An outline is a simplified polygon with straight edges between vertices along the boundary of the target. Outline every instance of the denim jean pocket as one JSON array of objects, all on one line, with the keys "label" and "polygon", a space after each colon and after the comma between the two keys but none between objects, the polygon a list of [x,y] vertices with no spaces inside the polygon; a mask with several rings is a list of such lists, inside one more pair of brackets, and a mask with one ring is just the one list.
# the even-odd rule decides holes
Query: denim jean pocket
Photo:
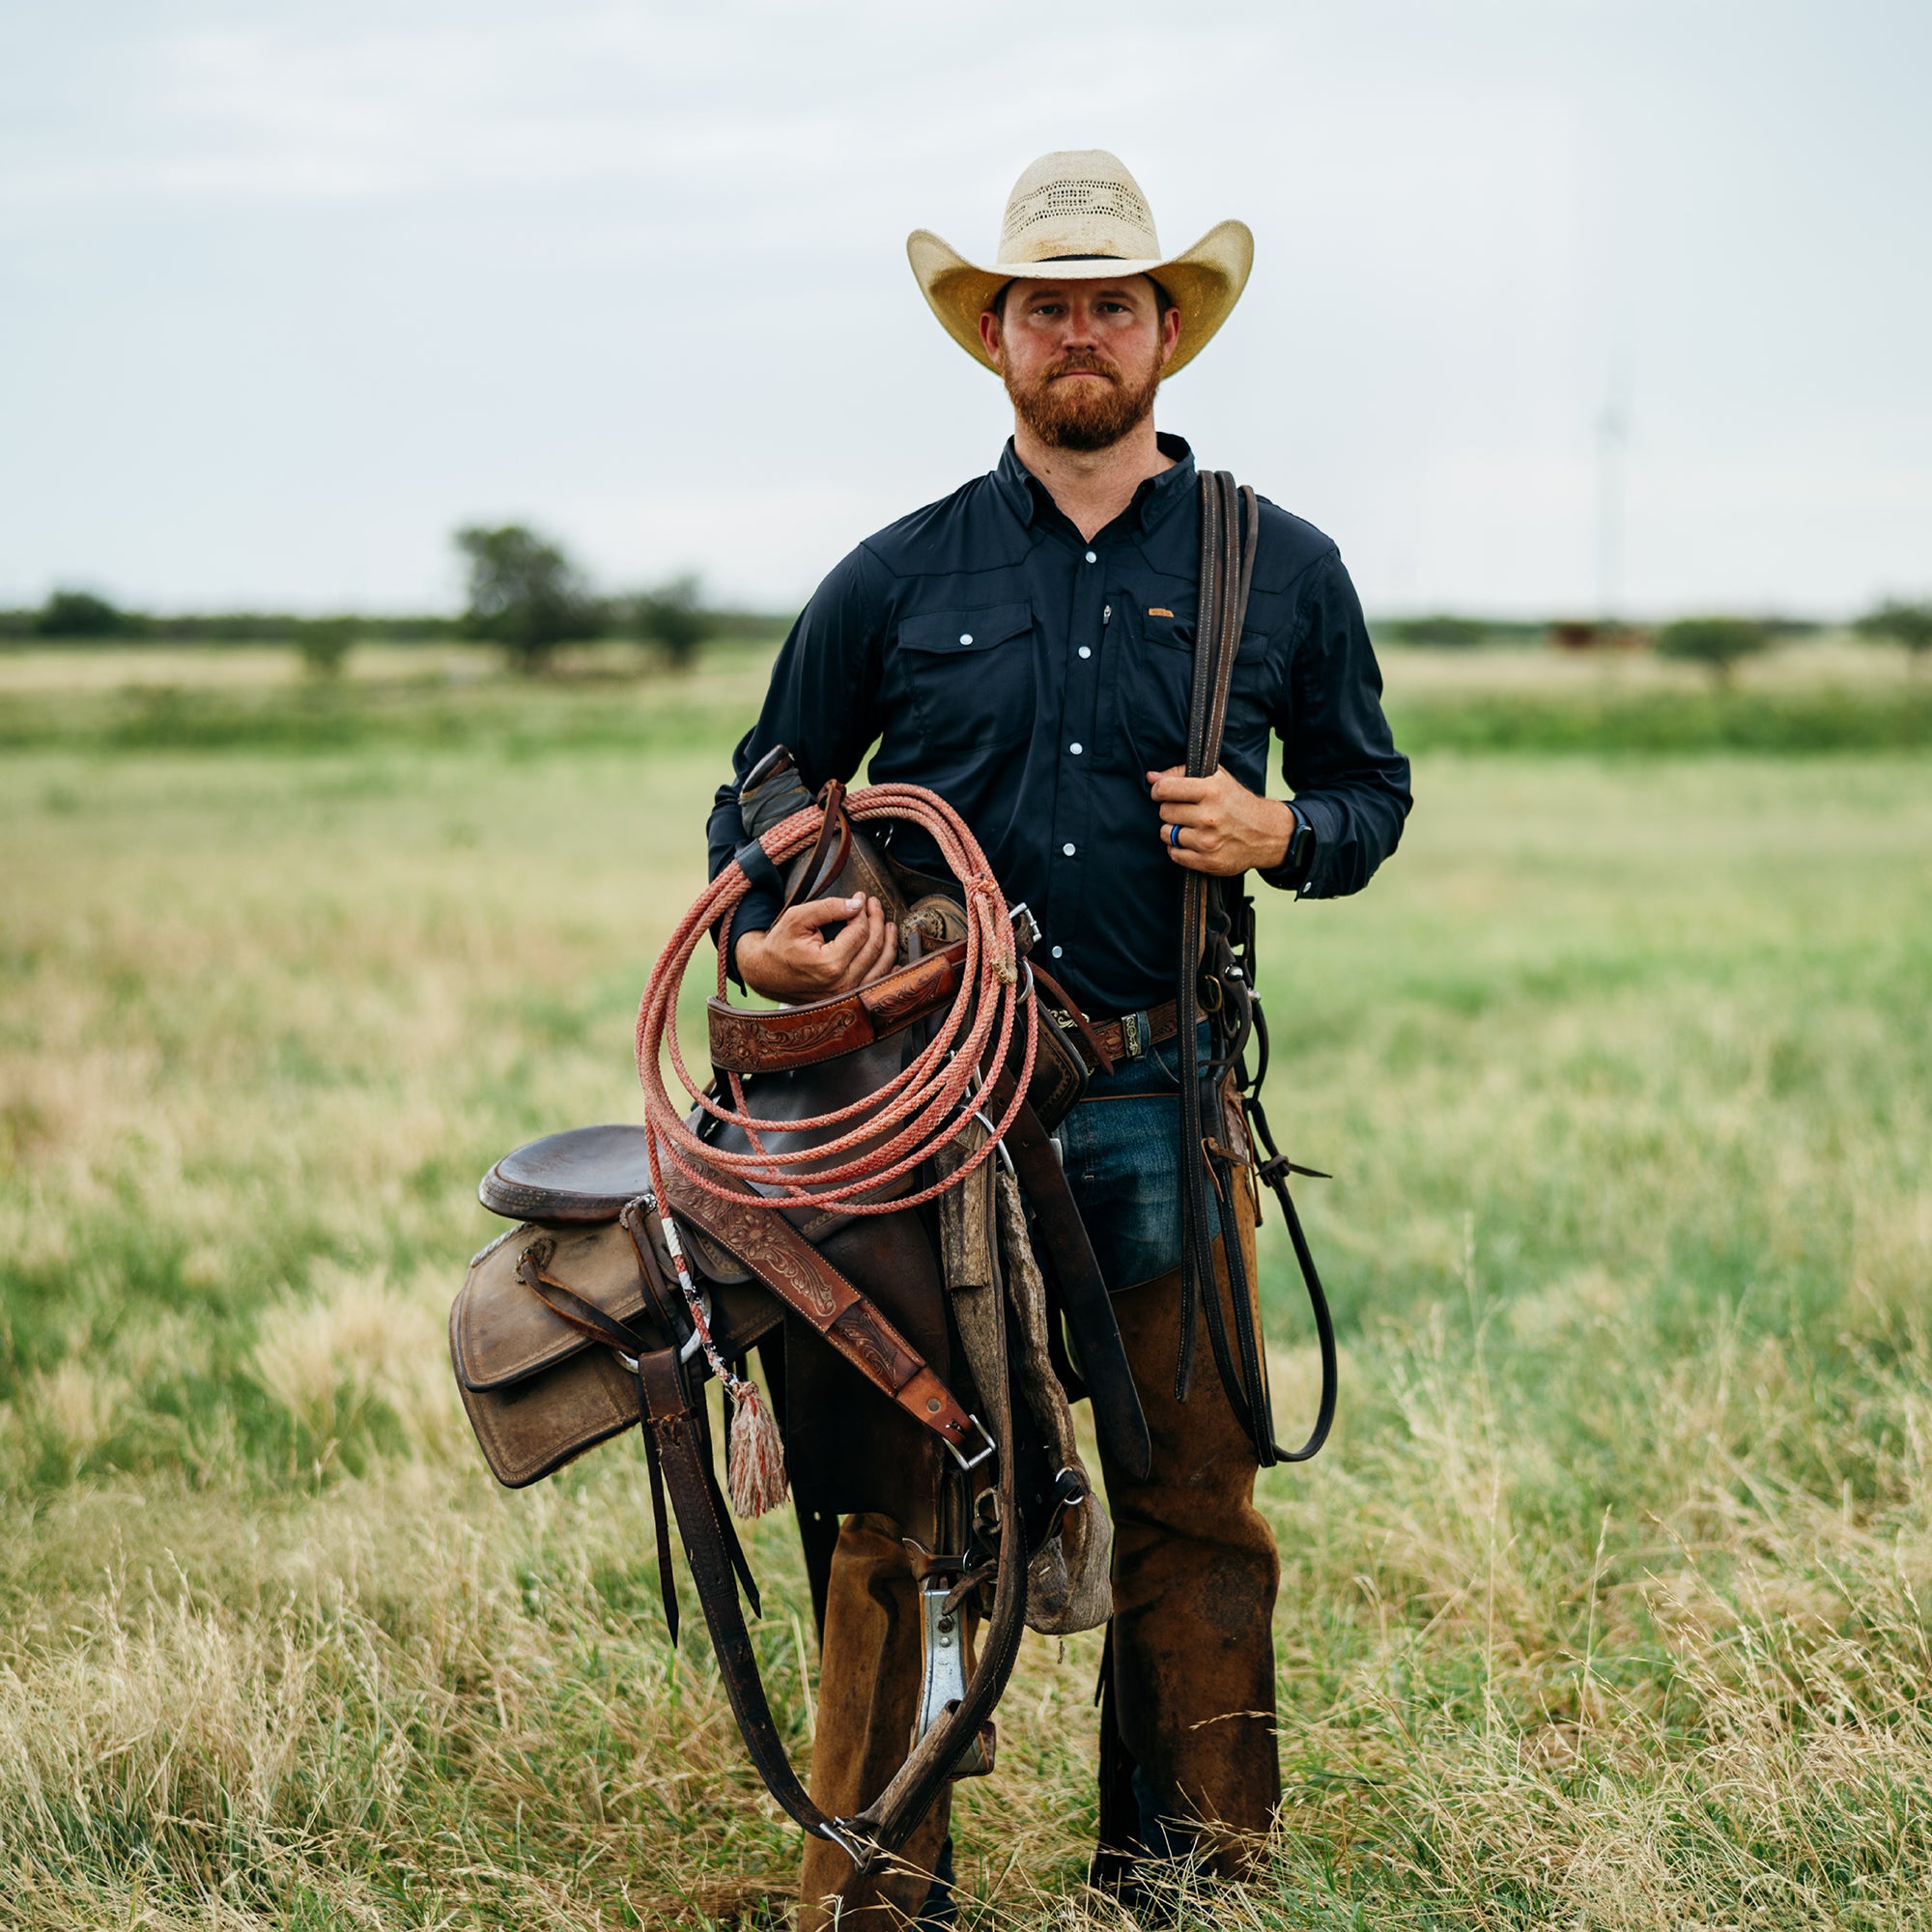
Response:
[{"label": "denim jean pocket", "polygon": [[1060,1128],[1067,1177],[1109,1290],[1116,1292],[1171,1271],[1180,1262],[1180,1215],[1178,1099],[1172,1094],[1145,1093],[1090,1099],[1077,1103]]},{"label": "denim jean pocket", "polygon": [[[1117,1292],[1172,1271],[1181,1263],[1180,1159],[1179,1088],[1179,1037],[1151,1046],[1143,1055],[1120,1062],[1113,1076],[1095,1076],[1059,1129],[1067,1177],[1109,1289]],[[1202,1059],[1212,1049],[1205,1021],[1196,1037]]]}]

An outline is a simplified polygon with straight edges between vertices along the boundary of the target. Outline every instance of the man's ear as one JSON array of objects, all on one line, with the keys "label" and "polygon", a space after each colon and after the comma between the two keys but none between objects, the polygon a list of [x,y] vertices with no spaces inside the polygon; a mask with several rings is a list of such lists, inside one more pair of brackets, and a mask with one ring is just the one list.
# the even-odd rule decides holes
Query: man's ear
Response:
[{"label": "man's ear", "polygon": [[1181,315],[1179,306],[1171,304],[1161,314],[1160,364],[1164,369],[1177,349],[1181,326]]},{"label": "man's ear", "polygon": [[979,319],[980,332],[983,348],[996,368],[1003,368],[1003,336],[1001,317],[994,309],[983,310]]}]

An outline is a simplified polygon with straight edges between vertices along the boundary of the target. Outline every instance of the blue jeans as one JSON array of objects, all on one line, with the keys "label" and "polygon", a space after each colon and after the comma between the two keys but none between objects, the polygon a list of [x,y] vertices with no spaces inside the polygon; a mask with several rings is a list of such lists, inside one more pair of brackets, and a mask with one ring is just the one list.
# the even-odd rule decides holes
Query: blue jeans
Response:
[{"label": "blue jeans", "polygon": [[[1169,1272],[1181,1264],[1180,1151],[1177,1039],[1169,1039],[1140,1058],[1119,1060],[1113,1076],[1094,1074],[1084,1095],[1057,1128],[1068,1182],[1085,1222],[1108,1288],[1115,1293]],[[1200,1030],[1200,1054],[1209,1051],[1207,1023]]]}]

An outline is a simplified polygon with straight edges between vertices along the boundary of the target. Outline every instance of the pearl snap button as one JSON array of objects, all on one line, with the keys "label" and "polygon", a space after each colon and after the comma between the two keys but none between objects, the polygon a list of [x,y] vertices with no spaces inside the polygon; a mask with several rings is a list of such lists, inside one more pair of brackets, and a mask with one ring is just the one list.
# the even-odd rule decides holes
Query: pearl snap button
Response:
[{"label": "pearl snap button", "polygon": [[1086,646],[1080,646],[1078,649],[1078,655],[1082,660],[1091,658],[1092,654],[1091,648]]},{"label": "pearl snap button", "polygon": [[1069,841],[1063,844],[1063,854],[1069,857],[1074,856],[1076,849],[1075,844]]},{"label": "pearl snap button", "polygon": [[1091,564],[1097,561],[1097,555],[1094,551],[1090,550],[1085,553],[1085,561]]},{"label": "pearl snap button", "polygon": [[972,633],[961,633],[958,639],[960,646],[970,646],[974,641]]},{"label": "pearl snap button", "polygon": [[1076,756],[1081,755],[1084,748],[1080,742],[1074,741],[1068,747],[1070,754]]},{"label": "pearl snap button", "polygon": [[1062,958],[1064,949],[1057,945],[1051,948],[1051,956],[1057,959]]}]

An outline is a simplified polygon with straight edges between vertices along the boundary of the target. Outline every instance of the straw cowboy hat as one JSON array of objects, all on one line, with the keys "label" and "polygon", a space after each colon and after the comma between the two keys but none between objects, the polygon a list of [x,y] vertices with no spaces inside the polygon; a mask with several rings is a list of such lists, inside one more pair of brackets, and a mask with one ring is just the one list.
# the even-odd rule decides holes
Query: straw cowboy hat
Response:
[{"label": "straw cowboy hat", "polygon": [[996,261],[989,267],[976,266],[931,231],[916,230],[908,237],[907,252],[922,293],[943,327],[976,360],[992,369],[980,335],[979,318],[1001,288],[1013,279],[1106,279],[1147,274],[1155,277],[1180,310],[1180,337],[1164,373],[1172,375],[1194,357],[1221,327],[1242,292],[1252,266],[1254,238],[1244,222],[1226,219],[1179,255],[1162,255],[1146,197],[1126,168],[1109,152],[1096,150],[1057,152],[1038,158],[1019,177],[1008,200]]}]

